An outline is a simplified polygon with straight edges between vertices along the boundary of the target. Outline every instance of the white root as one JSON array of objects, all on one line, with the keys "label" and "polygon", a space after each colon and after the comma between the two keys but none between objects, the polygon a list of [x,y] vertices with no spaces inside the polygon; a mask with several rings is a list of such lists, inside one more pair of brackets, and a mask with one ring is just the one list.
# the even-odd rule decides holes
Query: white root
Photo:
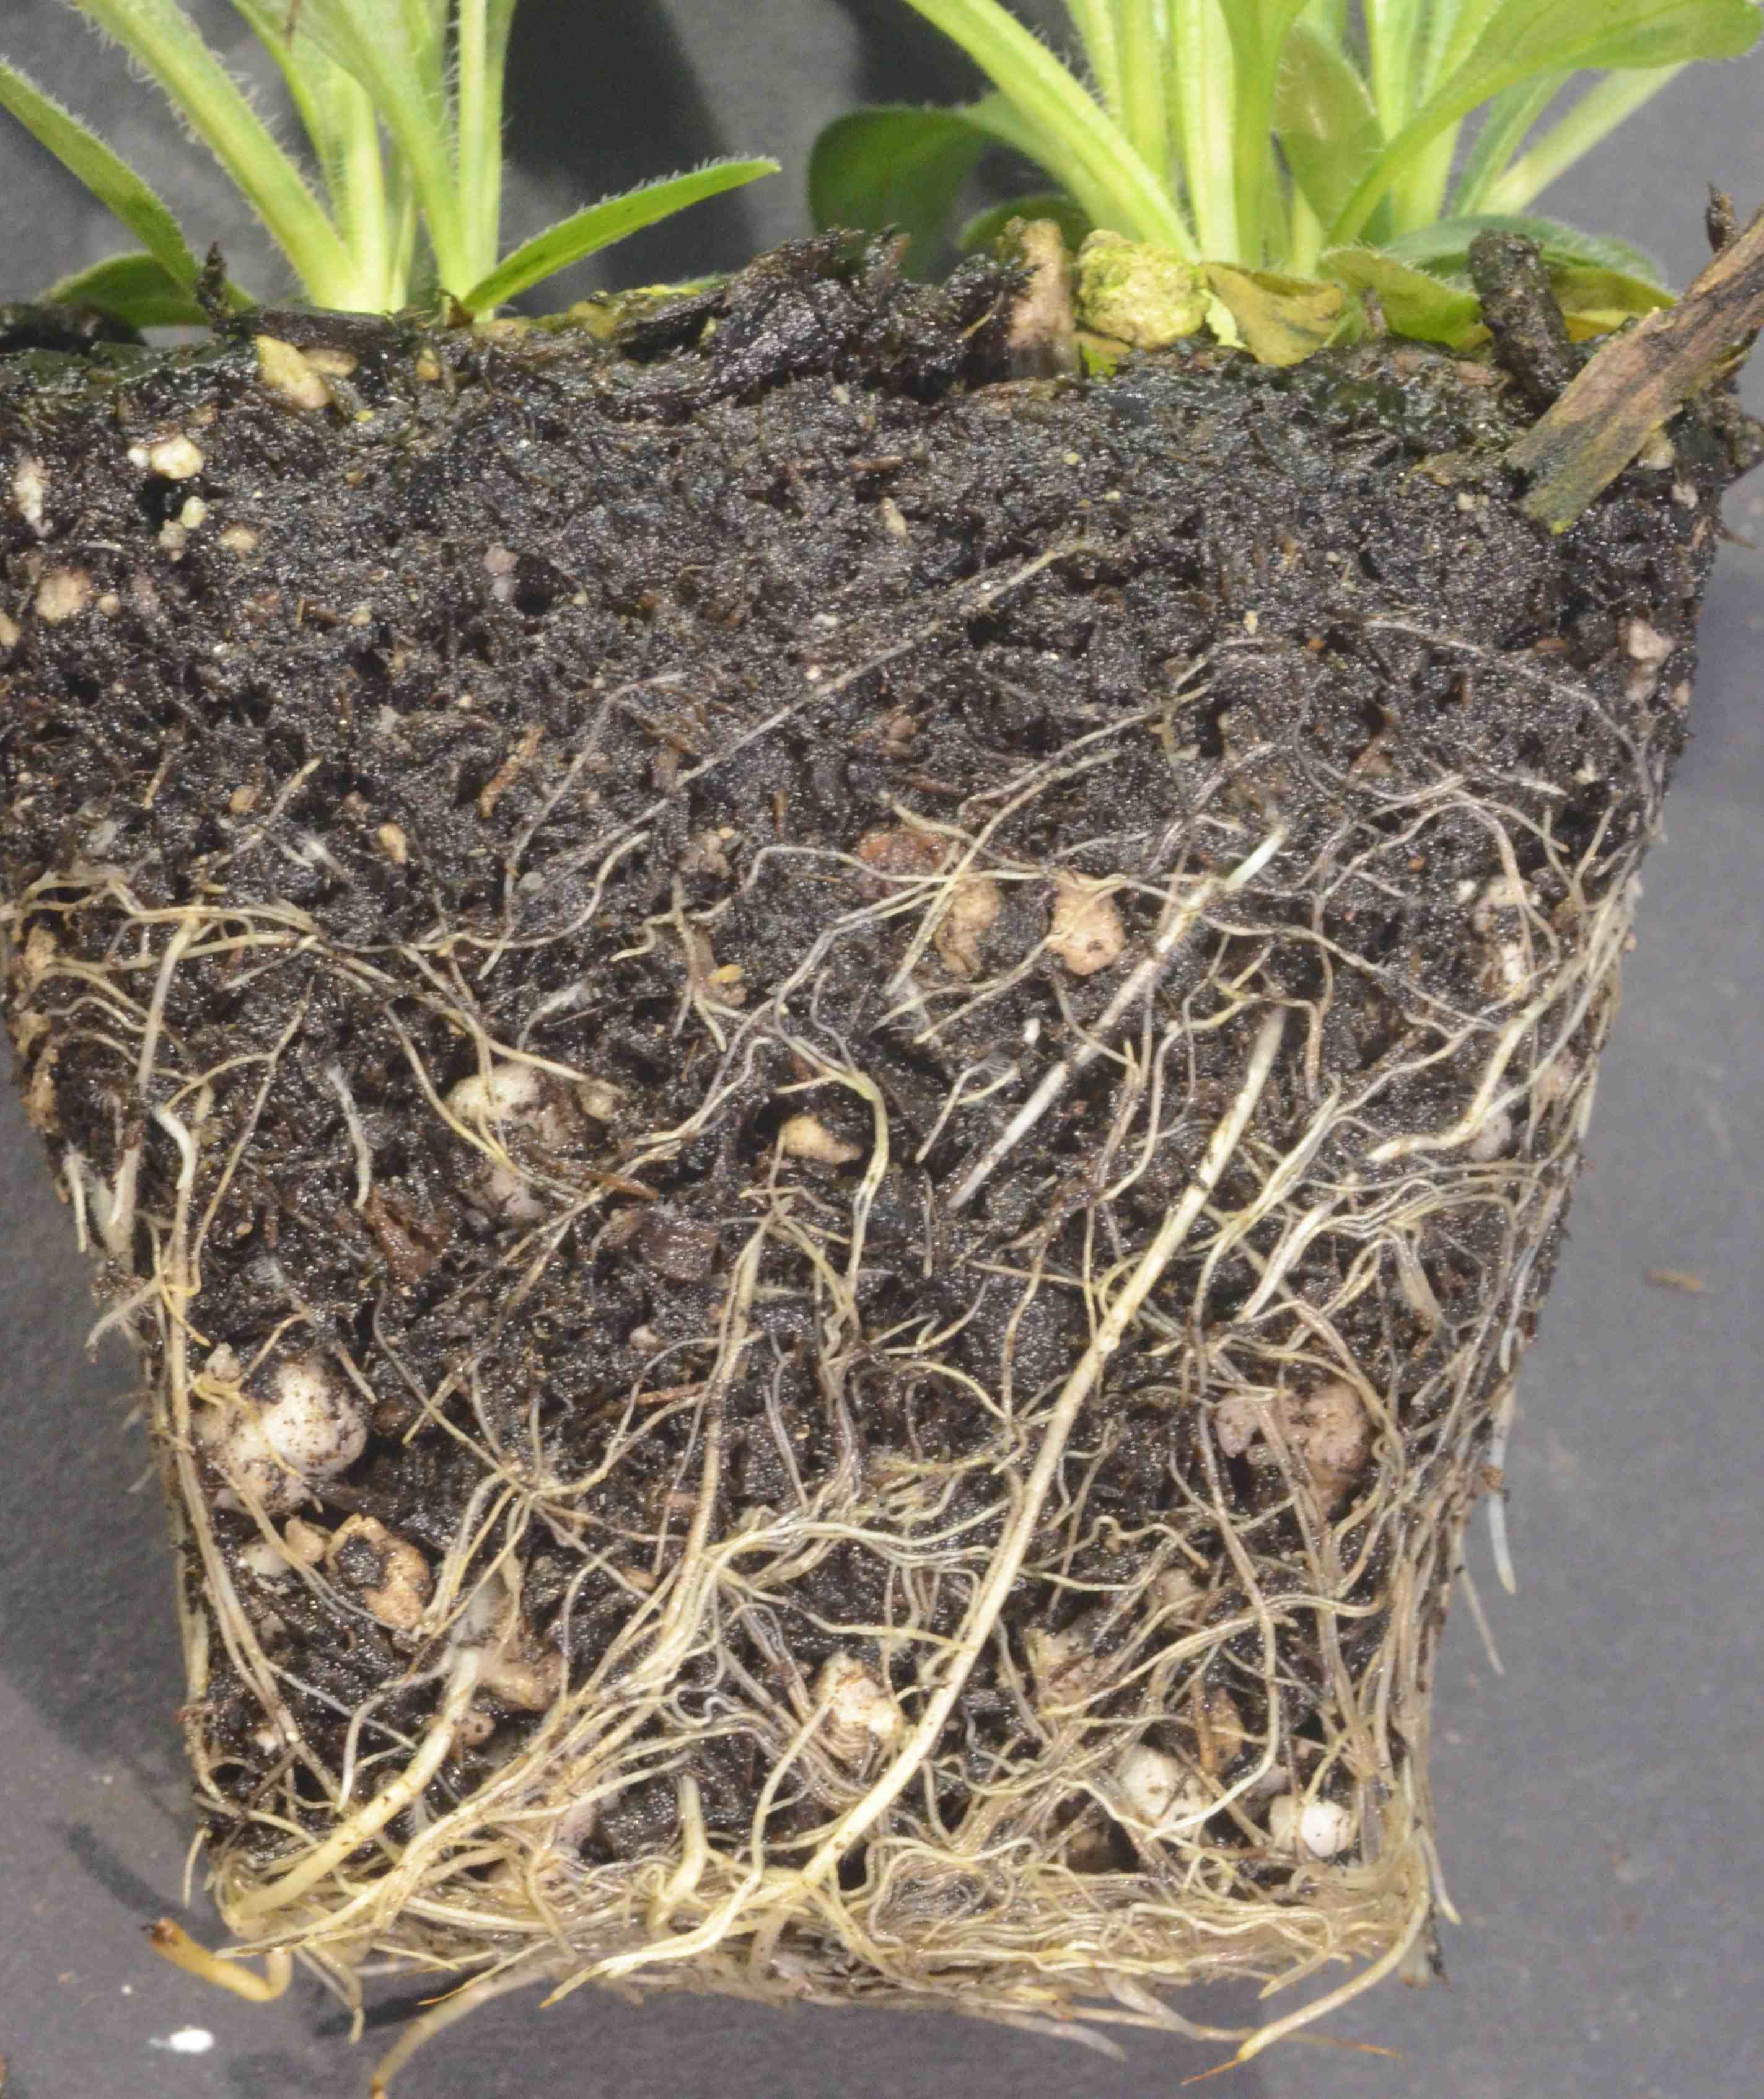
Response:
[{"label": "white root", "polygon": [[477,1685],[481,1664],[480,1651],[468,1648],[459,1651],[451,1666],[446,1692],[433,1723],[406,1767],[322,1841],[301,1855],[286,1872],[238,1897],[232,1908],[233,1920],[248,1923],[287,1907],[305,1892],[323,1881],[354,1852],[420,1798],[452,1747],[455,1735]]},{"label": "white root", "polygon": [[355,1163],[357,1183],[354,1206],[359,1211],[365,1205],[371,1192],[373,1176],[372,1155],[364,1124],[341,1063],[334,1062],[326,1067],[326,1076],[341,1106]]},{"label": "white root", "polygon": [[1230,894],[1252,882],[1284,844],[1285,830],[1278,825],[1222,882],[1206,878],[1186,894],[1172,891],[1150,952],[1120,985],[1080,1050],[1051,1066],[1005,1128],[959,1180],[948,1199],[952,1212],[964,1208],[1016,1147],[1104,1053],[1104,1047],[1130,1010],[1149,997],[1155,983],[1195,931],[1204,909],[1216,894]]},{"label": "white root", "polygon": [[1214,1132],[1193,1182],[1169,1214],[1116,1296],[1080,1362],[1066,1382],[1048,1419],[1034,1466],[944,1664],[943,1678],[893,1761],[860,1801],[842,1816],[796,1878],[809,1886],[826,1875],[895,1801],[931,1749],[976,1661],[988,1643],[1023,1557],[1078,1415],[1150,1292],[1200,1215],[1251,1120],[1275,1063],[1285,1027],[1285,1011],[1277,1008],[1265,1019],[1256,1039],[1239,1092]]}]

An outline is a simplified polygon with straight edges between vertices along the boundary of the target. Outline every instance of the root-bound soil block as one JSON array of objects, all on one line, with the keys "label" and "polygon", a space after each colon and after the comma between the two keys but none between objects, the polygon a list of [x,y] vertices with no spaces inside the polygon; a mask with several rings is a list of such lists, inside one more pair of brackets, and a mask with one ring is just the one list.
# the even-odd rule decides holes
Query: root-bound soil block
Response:
[{"label": "root-bound soil block", "polygon": [[1748,431],[1723,396],[1682,412],[1565,533],[1524,516],[1505,452],[1538,408],[1496,365],[1385,339],[1275,371],[1213,348],[1136,358],[1106,383],[1010,379],[1012,279],[986,264],[934,292],[828,241],[768,258],[724,288],[566,328],[430,331],[288,313],[178,354],[107,345],[15,356],[0,379],[6,586],[0,710],[10,1021],[29,1109],[112,1310],[141,1348],[174,1529],[190,1684],[182,1714],[221,1912],[240,1940],[305,1952],[347,1994],[370,1953],[487,1990],[587,1980],[1148,2022],[1168,1984],[1426,1960],[1436,1889],[1427,1771],[1429,1680],[1468,1508],[1500,1485],[1515,1373],[1559,1243],[1643,853],[1685,729],[1699,600]]}]

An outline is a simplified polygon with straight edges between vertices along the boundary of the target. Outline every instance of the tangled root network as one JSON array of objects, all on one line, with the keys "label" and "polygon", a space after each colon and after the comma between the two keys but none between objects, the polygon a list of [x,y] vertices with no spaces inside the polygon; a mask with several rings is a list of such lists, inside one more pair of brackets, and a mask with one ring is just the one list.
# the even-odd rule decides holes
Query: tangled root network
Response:
[{"label": "tangled root network", "polygon": [[[1488,447],[1511,425],[1485,374],[1381,347],[1294,377],[1150,363],[1111,389],[872,388],[828,368],[721,388],[695,347],[618,371],[594,345],[488,346],[466,335],[416,359],[361,355],[346,442],[262,391],[243,350],[125,395],[80,473],[85,516],[141,507],[130,432],[189,429],[210,480],[196,525],[75,557],[51,545],[64,454],[39,427],[38,606],[23,629],[38,725],[9,746],[11,1016],[33,1116],[147,1370],[179,1548],[188,1737],[221,1912],[247,1947],[304,1958],[353,2002],[370,1961],[459,1986],[396,2052],[490,1993],[543,1981],[957,2008],[1020,2023],[1190,2026],[1161,1993],[1213,1977],[1375,1976],[1424,1959],[1439,1891],[1427,1775],[1429,1679],[1470,1503],[1498,1482],[1517,1361],[1560,1233],[1645,847],[1677,745],[1718,469],[1712,440],[1632,470],[1588,525],[1555,543],[1509,511]],[[429,582],[384,548],[452,451],[503,462],[444,521],[473,560]],[[103,595],[137,622],[132,684],[90,699]],[[265,429],[307,447],[301,513],[276,513],[257,482]]]}]

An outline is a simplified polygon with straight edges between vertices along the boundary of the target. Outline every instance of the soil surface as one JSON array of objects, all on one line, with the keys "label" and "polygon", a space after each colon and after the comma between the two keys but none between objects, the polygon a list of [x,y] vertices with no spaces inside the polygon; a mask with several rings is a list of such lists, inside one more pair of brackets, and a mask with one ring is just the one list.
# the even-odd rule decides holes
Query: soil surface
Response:
[{"label": "soil surface", "polygon": [[[1008,1833],[1019,1772],[1074,1745],[1050,1720],[1062,1675],[1084,1670],[1098,1776],[1029,1819],[1083,1872],[1160,1872],[1118,1752],[1130,1740],[1227,1792],[1206,1841],[1258,1888],[1289,1876],[1261,1805],[1281,1783],[1362,1817],[1413,1756],[1456,1526],[1485,1470],[1560,1234],[1634,870],[1685,734],[1696,614],[1737,442],[1725,422],[1687,414],[1566,534],[1529,523],[1500,455],[1539,406],[1493,364],[1383,340],[1276,371],[1208,347],[1133,358],[1106,382],[1009,378],[1009,277],[978,264],[939,290],[896,283],[883,255],[821,241],[618,329],[432,333],[292,313],[255,320],[322,376],[329,405],[296,406],[249,335],[174,356],[71,341],[0,362],[0,890],[14,909],[11,1019],[30,1111],[121,1300],[198,1246],[189,1477],[308,1759],[291,1758],[249,1667],[219,1640],[190,1725],[218,1833],[266,1855],[301,1815],[321,1830],[357,1709],[376,1749],[420,1736],[438,1700],[437,1626],[394,1609],[399,1544],[461,1596],[500,1569],[519,1620],[424,1809],[443,1814],[519,1755],[558,1689],[616,1688],[646,1613],[692,1556],[812,1516],[813,1549],[725,1556],[719,1604],[580,1840],[590,1869],[676,1844],[684,1768],[714,1849],[745,1842],[782,1741],[835,1667],[860,1670],[890,1707],[870,1750],[918,1719],[1076,1362],[1239,1105],[1247,1116],[1187,1234],[1086,1396],[995,1625],[896,1815],[948,1840],[981,1806]],[[316,1362],[363,1424],[359,1455],[251,1508],[242,1446],[201,1418],[273,1400],[286,1369]],[[779,1856],[825,1826],[831,1780],[782,1789],[761,1811]],[[296,1505],[324,1581],[263,1559]],[[166,1322],[141,1321],[153,1381],[169,1377]]]}]

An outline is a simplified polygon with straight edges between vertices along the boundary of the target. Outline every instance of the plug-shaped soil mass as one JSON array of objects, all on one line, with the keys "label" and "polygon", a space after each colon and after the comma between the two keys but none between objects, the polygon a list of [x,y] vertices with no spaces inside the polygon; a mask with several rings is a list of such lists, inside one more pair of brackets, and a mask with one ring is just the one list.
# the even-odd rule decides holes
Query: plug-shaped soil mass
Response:
[{"label": "plug-shaped soil mass", "polygon": [[182,1714],[220,1908],[241,1940],[305,1952],[346,1992],[370,1948],[492,1989],[597,1979],[1036,2015],[1148,2016],[1152,1991],[1216,1975],[1425,1959],[1432,1908],[1428,1679],[1468,1509],[1500,1482],[1515,1374],[1562,1233],[1643,853],[1685,729],[1699,600],[1746,431],[1720,395],[1681,414],[1565,533],[1530,521],[1503,455],[1537,408],[1496,366],[1386,338],[1278,371],[1194,345],[1131,359],[1107,382],[1010,378],[1012,276],[988,264],[930,292],[830,240],[768,258],[726,286],[588,328],[428,332],[287,313],[194,352],[104,346],[14,357],[0,376],[0,780],[10,1023],[29,1107],[111,1305],[139,1345],[174,1527],[190,1683]]}]

